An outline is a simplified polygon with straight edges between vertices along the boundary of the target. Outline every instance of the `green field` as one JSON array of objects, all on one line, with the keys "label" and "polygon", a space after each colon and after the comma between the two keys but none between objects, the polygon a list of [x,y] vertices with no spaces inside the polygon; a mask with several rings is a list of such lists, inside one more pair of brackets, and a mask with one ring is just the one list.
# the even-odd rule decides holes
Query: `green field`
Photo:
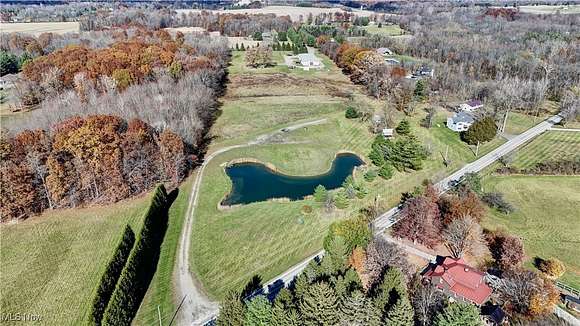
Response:
[{"label": "green field", "polygon": [[0,281],[2,285],[1,312],[6,313],[31,313],[42,315],[42,325],[78,325],[86,322],[93,297],[93,293],[127,223],[131,225],[136,235],[140,230],[143,214],[148,204],[149,195],[136,199],[102,207],[96,207],[48,211],[41,215],[15,224],[0,226],[2,249],[0,253]]},{"label": "green field", "polygon": [[484,191],[498,191],[504,193],[506,199],[516,207],[516,212],[506,215],[492,210],[482,223],[484,227],[491,229],[504,228],[523,239],[527,256],[526,266],[532,267],[533,258],[537,256],[544,259],[554,257],[558,258],[565,263],[567,270],[561,281],[580,289],[580,251],[578,234],[580,234],[580,177],[576,176],[489,176],[484,179]]},{"label": "green field", "polygon": [[517,168],[522,169],[530,168],[540,162],[564,160],[580,160],[580,132],[558,131],[548,131],[533,140],[515,153],[515,160],[511,165]]},{"label": "green field", "polygon": [[[349,208],[326,215],[319,205],[308,199],[290,202],[259,202],[219,211],[218,204],[230,190],[231,184],[223,169],[224,164],[234,159],[249,158],[273,164],[284,173],[295,175],[312,175],[327,171],[336,153],[341,150],[353,151],[365,159],[374,137],[369,130],[369,122],[344,119],[344,109],[349,105],[370,107],[378,112],[386,104],[364,95],[362,87],[353,85],[345,75],[325,57],[326,70],[304,72],[295,69],[286,73],[272,68],[259,69],[255,71],[243,67],[243,57],[237,53],[233,57],[227,94],[223,99],[222,113],[212,129],[213,141],[209,152],[228,145],[245,143],[259,135],[299,122],[327,118],[327,123],[296,130],[286,134],[283,140],[300,144],[268,144],[232,150],[217,156],[208,165],[204,173],[194,220],[191,251],[192,271],[203,285],[206,292],[214,299],[221,299],[227,290],[241,288],[255,273],[267,281],[318,250],[322,247],[322,239],[330,223],[350,215],[374,201],[375,196],[379,196],[385,210],[393,206],[399,201],[401,193],[412,189],[428,177],[438,181],[466,163],[475,160],[474,150],[460,140],[459,135],[446,128],[443,122],[446,116],[442,110],[439,114],[437,125],[429,130],[418,126],[424,115],[420,110],[410,119],[415,133],[422,139],[433,154],[424,164],[423,170],[411,173],[398,173],[389,181],[378,179],[371,183],[365,183],[369,193],[365,198],[351,201]],[[499,138],[479,148],[482,155],[504,142]],[[451,165],[445,168],[441,155],[447,147]],[[304,205],[315,206],[314,212],[304,216],[300,211]],[[357,173],[354,178],[362,182],[362,173]],[[403,118],[398,111],[395,115],[396,121]]]},{"label": "green field", "polygon": [[387,36],[396,36],[405,34],[405,30],[401,29],[398,25],[392,24],[394,25],[384,24],[380,29],[377,24],[372,24],[374,25],[364,26],[361,28],[365,30],[370,34],[375,34]]}]

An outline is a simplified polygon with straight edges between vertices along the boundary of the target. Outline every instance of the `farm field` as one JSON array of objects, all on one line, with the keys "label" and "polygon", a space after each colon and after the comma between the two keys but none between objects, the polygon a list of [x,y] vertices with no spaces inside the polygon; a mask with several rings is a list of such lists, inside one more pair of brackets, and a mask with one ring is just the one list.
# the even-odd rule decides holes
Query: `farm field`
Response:
[{"label": "farm field", "polygon": [[140,231],[144,211],[148,204],[150,195],[131,200],[125,201],[106,206],[49,211],[43,214],[15,224],[7,225],[0,225],[2,240],[0,279],[2,286],[2,296],[0,310],[4,312],[24,312],[42,315],[42,325],[77,325],[86,323],[94,292],[102,274],[121,236],[126,224],[130,224],[136,234]]},{"label": "farm field", "polygon": [[70,32],[79,32],[80,26],[78,22],[45,22],[41,23],[0,23],[0,32],[5,33],[18,32],[31,34],[35,35],[39,35],[43,33],[53,33],[62,34]]},{"label": "farm field", "polygon": [[178,196],[173,203],[169,211],[169,224],[161,248],[159,260],[155,274],[152,280],[147,293],[133,321],[133,325],[153,325],[159,323],[157,306],[161,315],[161,320],[164,325],[168,325],[174,313],[181,298],[175,298],[173,289],[174,285],[173,280],[173,274],[176,263],[178,247],[184,220],[188,206],[194,174],[179,186],[179,192]]},{"label": "farm field", "polygon": [[[278,67],[253,70],[243,67],[243,55],[235,52],[230,70],[230,82],[227,93],[223,99],[222,113],[212,128],[213,141],[208,152],[230,145],[242,144],[261,135],[298,122],[327,118],[326,123],[288,132],[278,142],[287,141],[291,144],[272,143],[236,149],[219,155],[208,164],[204,173],[194,220],[191,253],[192,271],[203,285],[206,292],[214,299],[222,299],[227,290],[241,288],[257,273],[265,282],[320,249],[323,237],[332,222],[351,215],[379,198],[385,210],[397,204],[402,192],[409,191],[426,179],[441,179],[466,163],[476,159],[472,149],[461,141],[458,134],[446,128],[443,122],[447,113],[439,112],[437,125],[430,129],[419,127],[419,121],[425,117],[422,111],[410,118],[415,134],[423,140],[432,153],[431,158],[424,162],[423,170],[411,173],[397,173],[388,181],[377,179],[370,183],[363,181],[362,172],[355,172],[355,179],[365,184],[369,194],[363,199],[351,200],[349,208],[326,214],[320,204],[310,199],[289,202],[271,201],[248,204],[224,210],[218,209],[218,205],[230,190],[231,182],[224,172],[223,166],[233,159],[250,158],[273,164],[283,173],[293,175],[314,175],[327,171],[336,153],[342,150],[355,152],[365,160],[374,136],[368,129],[368,122],[344,119],[344,110],[349,105],[370,107],[378,112],[384,104],[366,96],[361,88],[352,84],[332,62],[323,56],[326,68],[321,71],[282,70]],[[481,155],[501,144],[503,140],[499,138],[479,148]],[[441,155],[448,145],[451,164],[445,167]],[[303,213],[305,205],[315,208],[311,213]],[[404,116],[398,111],[395,115],[398,122]]]},{"label": "farm field", "polygon": [[375,34],[389,36],[397,36],[405,34],[406,32],[397,25],[392,25],[386,24],[379,28],[377,24],[373,24],[373,25],[364,26],[361,28],[365,30],[370,34]]},{"label": "farm field", "polygon": [[563,160],[580,160],[580,132],[558,131],[547,131],[516,152],[514,161],[511,165],[517,168],[522,169],[530,168],[540,162]]},{"label": "farm field", "polygon": [[507,215],[491,210],[481,224],[485,227],[491,229],[503,228],[516,235],[522,237],[527,255],[526,266],[533,268],[533,260],[536,256],[545,259],[553,257],[560,259],[566,265],[567,271],[561,281],[580,289],[580,263],[577,259],[580,255],[580,250],[578,246],[578,236],[580,232],[579,215],[580,203],[580,177],[576,176],[486,176],[484,180],[484,191],[501,191],[507,200],[516,207],[516,211]]},{"label": "farm field", "polygon": [[[324,13],[333,13],[340,12],[344,13],[347,12],[339,8],[328,8],[306,7],[284,6],[267,6],[259,9],[242,9],[220,10],[209,10],[209,11],[222,14],[226,13],[233,14],[275,14],[279,16],[284,15],[288,15],[294,21],[299,21],[301,17],[305,21],[310,13],[314,16]],[[353,9],[351,12],[359,16],[370,16],[374,12],[366,10]],[[190,9],[180,9],[176,10],[178,14],[184,13],[187,14],[190,12],[199,12],[202,10]]]},{"label": "farm field", "polygon": [[519,8],[521,12],[535,14],[554,14],[558,13],[563,14],[573,14],[580,13],[580,5],[538,5],[536,6],[520,6]]}]

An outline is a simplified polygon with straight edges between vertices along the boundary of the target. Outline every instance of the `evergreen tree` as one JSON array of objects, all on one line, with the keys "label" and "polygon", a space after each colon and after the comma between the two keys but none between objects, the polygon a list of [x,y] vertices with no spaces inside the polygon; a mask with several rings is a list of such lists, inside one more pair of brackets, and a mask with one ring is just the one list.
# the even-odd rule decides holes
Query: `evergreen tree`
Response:
[{"label": "evergreen tree", "polygon": [[335,199],[335,203],[336,207],[340,209],[344,209],[348,207],[349,206],[349,202],[347,197],[344,191],[340,191],[336,194]]},{"label": "evergreen tree", "polygon": [[319,185],[315,188],[314,197],[317,202],[324,202],[326,199],[328,195],[328,193],[325,187],[321,185]]},{"label": "evergreen tree", "polygon": [[242,43],[240,49],[241,51],[245,51],[245,48],[244,43]]},{"label": "evergreen tree", "polygon": [[275,326],[290,326],[299,325],[299,317],[292,293],[286,288],[283,288],[277,295],[272,308],[272,319],[271,324]]},{"label": "evergreen tree", "polygon": [[239,45],[240,44],[236,43],[235,48],[236,51],[239,51],[240,50]]},{"label": "evergreen tree", "polygon": [[411,132],[411,128],[410,124],[408,120],[404,119],[398,125],[395,130],[396,130],[399,135],[409,135]]},{"label": "evergreen tree", "polygon": [[388,312],[386,318],[386,324],[396,326],[414,326],[414,311],[411,305],[407,296],[402,296],[396,303]]},{"label": "evergreen tree", "polygon": [[346,109],[345,113],[345,117],[348,119],[355,119],[359,117],[360,116],[356,109],[354,107],[350,107],[350,106]]},{"label": "evergreen tree", "polygon": [[[391,267],[390,266],[384,274],[381,282],[375,291],[376,291],[374,305],[383,312],[384,316],[394,304],[403,297],[407,296],[404,277],[399,269]],[[381,273],[380,269],[375,271],[371,270],[369,272],[373,274]]]},{"label": "evergreen tree", "polygon": [[264,40],[262,38],[262,33],[258,31],[253,33],[253,39],[257,41],[260,41]]},{"label": "evergreen tree", "polygon": [[379,325],[381,324],[380,317],[380,313],[378,309],[374,307],[371,300],[366,298],[360,291],[354,291],[351,296],[346,297],[342,302],[340,309],[340,321],[348,325],[363,325],[367,326]]},{"label": "evergreen tree", "polygon": [[435,318],[434,326],[478,326],[482,325],[478,309],[474,306],[470,304],[462,303],[451,303],[440,312]]},{"label": "evergreen tree", "polygon": [[218,326],[243,326],[244,322],[245,311],[246,309],[244,304],[240,298],[240,294],[235,292],[231,291],[226,296],[223,302],[216,322]]},{"label": "evergreen tree", "polygon": [[474,122],[469,129],[461,134],[463,140],[467,142],[468,144],[475,145],[479,142],[483,143],[492,140],[495,136],[497,132],[497,127],[494,120],[492,116],[487,116]]},{"label": "evergreen tree", "polygon": [[339,315],[337,310],[338,306],[337,297],[335,292],[328,283],[321,282],[310,285],[302,298],[300,302],[300,310],[302,314],[304,325],[335,325],[339,320]]},{"label": "evergreen tree", "polygon": [[325,272],[330,275],[337,273],[338,271],[342,271],[346,269],[349,252],[345,240],[342,236],[335,236],[330,242],[328,248],[325,248],[327,253],[323,260],[323,264],[327,267]]},{"label": "evergreen tree", "polygon": [[387,180],[391,178],[394,172],[394,170],[392,164],[388,162],[385,162],[380,168],[378,172],[378,175]]},{"label": "evergreen tree", "polygon": [[266,326],[271,324],[272,316],[272,308],[267,298],[262,295],[254,297],[251,301],[247,302],[247,309],[245,315],[245,325],[262,326]]},{"label": "evergreen tree", "polygon": [[417,100],[424,101],[427,97],[427,90],[426,81],[423,79],[419,79],[416,83],[414,93],[414,95]]},{"label": "evergreen tree", "polygon": [[383,154],[380,148],[378,147],[373,146],[368,156],[372,163],[377,166],[383,166],[385,163],[385,159]]}]

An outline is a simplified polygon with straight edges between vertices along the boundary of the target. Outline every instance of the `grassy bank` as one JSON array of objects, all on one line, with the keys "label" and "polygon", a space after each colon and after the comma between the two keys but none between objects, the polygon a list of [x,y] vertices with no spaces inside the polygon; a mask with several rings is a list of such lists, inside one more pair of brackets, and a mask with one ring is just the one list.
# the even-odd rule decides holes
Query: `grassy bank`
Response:
[{"label": "grassy bank", "polygon": [[523,238],[527,257],[526,266],[533,268],[532,262],[534,257],[547,258],[556,257],[565,263],[567,272],[560,280],[580,289],[580,263],[578,259],[580,252],[578,245],[578,234],[580,234],[580,216],[578,212],[580,208],[580,177],[576,176],[489,176],[484,179],[484,185],[485,191],[498,191],[504,193],[506,199],[516,207],[516,212],[506,215],[492,210],[483,221],[483,226],[490,229],[503,228]]},{"label": "grassy bank", "polygon": [[121,236],[126,224],[130,224],[136,233],[140,230],[143,214],[148,204],[149,196],[139,198],[101,207],[97,207],[48,211],[41,215],[12,225],[0,225],[2,251],[0,251],[0,282],[2,286],[1,312],[33,313],[42,316],[42,325],[64,325],[83,324],[87,319],[95,288]]}]

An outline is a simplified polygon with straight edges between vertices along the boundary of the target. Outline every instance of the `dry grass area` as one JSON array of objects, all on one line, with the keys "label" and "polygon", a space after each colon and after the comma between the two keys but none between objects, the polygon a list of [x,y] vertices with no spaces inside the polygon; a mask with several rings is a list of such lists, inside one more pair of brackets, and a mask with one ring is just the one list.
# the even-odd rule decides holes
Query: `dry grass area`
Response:
[{"label": "dry grass area", "polygon": [[535,14],[554,14],[558,13],[563,14],[576,14],[580,13],[580,5],[538,5],[536,6],[520,6],[519,8],[521,12]]},{"label": "dry grass area", "polygon": [[4,23],[0,24],[0,32],[5,33],[18,32],[31,34],[35,35],[39,35],[43,33],[53,33],[62,34],[72,32],[79,32],[80,27],[78,22],[48,22],[44,23]]},{"label": "dry grass area", "polygon": [[[305,7],[281,6],[267,6],[259,9],[243,9],[221,10],[209,10],[216,13],[249,14],[275,14],[279,16],[284,16],[289,15],[293,21],[299,21],[301,16],[305,21],[309,14],[316,15],[324,13],[347,12],[340,8],[327,8]],[[353,9],[352,13],[358,16],[369,16],[374,13],[372,11]],[[198,13],[202,10],[192,9],[180,9],[176,12],[188,14],[190,12],[194,12]]]}]

